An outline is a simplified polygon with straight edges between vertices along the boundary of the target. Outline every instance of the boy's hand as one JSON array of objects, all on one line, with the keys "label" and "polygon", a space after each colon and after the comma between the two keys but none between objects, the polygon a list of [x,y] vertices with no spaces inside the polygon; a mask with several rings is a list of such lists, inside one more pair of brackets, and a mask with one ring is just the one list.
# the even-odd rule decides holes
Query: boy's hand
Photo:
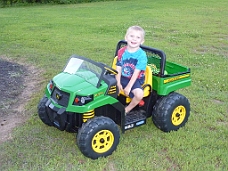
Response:
[{"label": "boy's hand", "polygon": [[126,86],[124,90],[124,94],[128,96],[129,96],[129,94],[131,90],[132,89],[128,86]]},{"label": "boy's hand", "polygon": [[123,88],[121,84],[119,83],[117,83],[117,87],[119,88],[119,92],[124,90],[123,89]]}]

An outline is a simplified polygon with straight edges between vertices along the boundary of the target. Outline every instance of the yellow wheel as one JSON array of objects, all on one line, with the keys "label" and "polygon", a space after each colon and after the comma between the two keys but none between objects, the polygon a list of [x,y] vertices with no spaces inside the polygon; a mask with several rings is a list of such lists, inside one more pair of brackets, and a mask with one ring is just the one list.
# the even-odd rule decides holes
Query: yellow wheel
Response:
[{"label": "yellow wheel", "polygon": [[103,153],[109,150],[112,146],[114,142],[114,136],[111,131],[107,130],[102,130],[100,131],[94,135],[94,136],[92,140],[92,148],[95,152],[99,153]]},{"label": "yellow wheel", "polygon": [[162,98],[158,99],[153,109],[152,116],[152,120],[156,127],[160,129],[165,132],[175,131],[179,129],[180,127],[184,126],[187,121],[190,114],[190,104],[187,98],[179,93],[173,92],[169,94],[169,95],[161,97]]},{"label": "yellow wheel", "polygon": [[177,126],[181,124],[184,120],[186,116],[186,111],[185,107],[181,105],[181,106],[176,107],[173,112],[172,115],[171,119],[173,124],[173,125]]},{"label": "yellow wheel", "polygon": [[119,142],[120,132],[119,134],[119,129],[115,122],[111,119],[107,117],[101,116],[97,117],[95,117],[91,119],[89,119],[85,124],[84,122],[82,126],[79,130],[77,136],[77,144],[81,152],[87,157],[94,159],[96,159],[100,157],[105,157],[112,154],[112,152],[116,149]]}]

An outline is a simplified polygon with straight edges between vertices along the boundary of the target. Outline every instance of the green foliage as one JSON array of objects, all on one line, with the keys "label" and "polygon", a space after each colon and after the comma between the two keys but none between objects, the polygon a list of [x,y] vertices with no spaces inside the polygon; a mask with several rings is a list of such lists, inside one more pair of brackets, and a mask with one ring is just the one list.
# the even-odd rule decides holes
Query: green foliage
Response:
[{"label": "green foliage", "polygon": [[104,1],[102,2],[109,1],[122,1],[120,0],[0,0],[0,7],[6,7],[15,5],[20,6],[31,4],[46,4],[48,3],[53,4],[73,4],[82,3],[97,2]]},{"label": "green foliage", "polygon": [[[228,87],[227,83],[228,63],[228,37],[227,0],[190,0],[186,1],[180,0],[141,0],[88,3],[72,5],[49,5],[7,8],[0,9],[0,54],[16,61],[23,61],[43,70],[41,77],[43,81],[39,84],[41,90],[34,90],[34,94],[26,108],[25,114],[31,117],[28,121],[14,130],[12,134],[13,139],[0,145],[0,170],[4,171],[31,170],[73,170],[102,171],[106,170],[119,171],[140,171],[161,170],[190,171],[194,170],[221,171],[228,170],[228,116]],[[125,32],[128,27],[137,24],[146,29],[146,38],[145,45],[154,47],[163,50],[167,56],[167,60],[191,67],[192,76],[192,85],[185,89],[178,91],[190,100],[191,108],[190,118],[186,126],[175,132],[164,133],[155,127],[150,118],[145,125],[122,134],[118,148],[111,156],[93,161],[83,156],[75,144],[75,134],[58,131],[56,128],[46,126],[39,120],[36,107],[45,87],[49,80],[63,68],[70,55],[75,54],[81,55],[104,63],[111,64],[117,42],[124,37]]]}]

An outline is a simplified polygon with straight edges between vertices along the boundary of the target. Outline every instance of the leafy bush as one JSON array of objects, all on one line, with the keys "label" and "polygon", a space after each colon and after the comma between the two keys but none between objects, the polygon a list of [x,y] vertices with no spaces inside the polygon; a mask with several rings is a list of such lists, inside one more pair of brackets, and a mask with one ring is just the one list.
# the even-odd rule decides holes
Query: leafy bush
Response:
[{"label": "leafy bush", "polygon": [[60,4],[67,4],[84,3],[92,2],[107,1],[121,1],[119,0],[0,0],[0,5],[3,7],[11,6],[17,4],[17,5],[30,4],[38,4],[36,3],[45,4],[49,3]]}]

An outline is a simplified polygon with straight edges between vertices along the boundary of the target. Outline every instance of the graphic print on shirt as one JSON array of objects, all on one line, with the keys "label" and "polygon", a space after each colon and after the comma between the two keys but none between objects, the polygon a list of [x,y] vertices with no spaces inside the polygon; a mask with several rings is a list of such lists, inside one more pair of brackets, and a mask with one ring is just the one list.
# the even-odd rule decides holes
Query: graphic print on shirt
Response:
[{"label": "graphic print on shirt", "polygon": [[122,68],[123,66],[122,75],[128,78],[132,78],[130,77],[132,76],[135,69],[135,67],[137,63],[137,61],[139,60],[135,59],[129,58],[131,59],[127,59],[123,61],[123,65]]}]

